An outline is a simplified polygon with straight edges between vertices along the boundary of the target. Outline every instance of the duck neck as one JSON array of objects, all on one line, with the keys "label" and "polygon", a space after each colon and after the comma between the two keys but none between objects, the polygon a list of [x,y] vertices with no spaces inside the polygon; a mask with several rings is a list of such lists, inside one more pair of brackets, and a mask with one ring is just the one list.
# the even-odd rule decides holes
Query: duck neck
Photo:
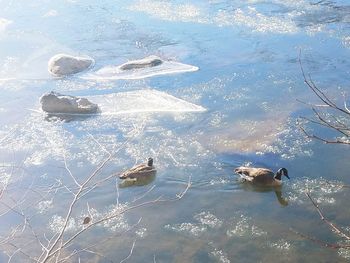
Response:
[{"label": "duck neck", "polygon": [[281,181],[281,178],[282,174],[278,172],[277,172],[274,177],[275,179],[276,180]]}]

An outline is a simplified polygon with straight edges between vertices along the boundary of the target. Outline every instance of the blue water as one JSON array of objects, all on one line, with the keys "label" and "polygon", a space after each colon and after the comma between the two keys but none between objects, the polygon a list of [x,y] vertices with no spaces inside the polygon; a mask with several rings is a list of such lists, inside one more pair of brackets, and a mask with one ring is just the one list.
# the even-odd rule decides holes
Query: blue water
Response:
[{"label": "blue water", "polygon": [[[92,183],[153,157],[157,168],[157,176],[137,186],[125,187],[114,177],[98,185],[75,205],[63,241],[83,228],[82,221],[91,212],[93,222],[102,217],[137,203],[162,197],[166,199],[173,198],[186,187],[189,177],[193,185],[181,200],[147,205],[129,211],[114,220],[92,227],[77,238],[59,255],[62,259],[73,251],[95,244],[93,252],[81,252],[65,262],[98,262],[120,262],[127,257],[134,241],[135,245],[128,262],[347,262],[350,257],[349,250],[325,248],[292,232],[289,228],[330,243],[346,243],[323,223],[304,192],[309,191],[331,221],[349,232],[348,189],[339,185],[349,184],[349,147],[340,145],[328,145],[307,139],[298,126],[299,116],[312,117],[312,112],[306,103],[320,103],[304,83],[299,63],[299,53],[305,71],[322,90],[342,105],[344,95],[349,102],[350,64],[350,7],[348,1],[281,1],[277,0],[227,1],[150,1],[145,0],[123,1],[40,1],[0,1],[0,180],[2,189],[0,211],[0,262],[6,262],[13,253],[12,262],[31,262],[41,254],[40,240],[43,244],[58,231],[77,187],[65,167],[65,160],[76,181],[83,182],[110,153],[114,155]],[[179,113],[143,113],[116,115],[103,115],[65,120],[50,118],[40,111],[39,97],[50,90],[76,96],[102,95],[141,90],[157,90],[206,108],[205,112]],[[91,56],[96,61],[91,71],[152,55],[200,67],[197,72],[156,76],[139,80],[90,81],[74,76],[54,79],[47,71],[47,61],[57,53]],[[282,166],[288,169],[291,180],[283,182],[281,201],[273,189],[260,189],[241,183],[232,171],[239,165],[261,166],[276,170]],[[307,130],[332,138],[335,134],[306,123]],[[18,246],[23,253],[15,252]],[[143,196],[155,184],[152,191]]]}]

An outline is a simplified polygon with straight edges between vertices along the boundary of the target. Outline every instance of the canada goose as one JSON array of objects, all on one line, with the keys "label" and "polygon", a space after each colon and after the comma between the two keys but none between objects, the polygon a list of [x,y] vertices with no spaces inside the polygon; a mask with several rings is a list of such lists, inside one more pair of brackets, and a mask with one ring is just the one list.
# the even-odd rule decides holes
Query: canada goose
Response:
[{"label": "canada goose", "polygon": [[282,183],[282,175],[286,176],[289,180],[288,172],[286,168],[281,168],[274,174],[271,170],[264,168],[243,167],[239,167],[234,170],[234,172],[240,175],[244,180],[257,184],[269,186],[280,186]]},{"label": "canada goose", "polygon": [[122,179],[132,179],[136,180],[139,178],[149,177],[150,176],[155,175],[156,171],[155,167],[153,165],[153,159],[149,157],[147,163],[143,163],[135,166],[119,175],[119,178]]}]

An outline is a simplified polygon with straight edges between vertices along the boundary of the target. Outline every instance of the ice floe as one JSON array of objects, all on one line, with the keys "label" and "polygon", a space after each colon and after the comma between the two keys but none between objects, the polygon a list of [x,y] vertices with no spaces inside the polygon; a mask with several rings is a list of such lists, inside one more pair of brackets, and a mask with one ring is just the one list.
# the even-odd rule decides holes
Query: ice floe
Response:
[{"label": "ice floe", "polygon": [[257,11],[254,6],[249,6],[246,8],[238,8],[226,10],[220,9],[215,13],[210,13],[210,8],[206,7],[187,4],[174,4],[163,1],[140,0],[128,7],[130,11],[142,12],[152,16],[163,20],[172,21],[190,22],[206,24],[213,24],[219,26],[235,26],[239,25],[249,27],[255,32],[266,33],[289,34],[298,32],[298,28],[295,22],[288,16],[267,16]]},{"label": "ice floe", "polygon": [[51,91],[53,92],[44,94],[40,99],[41,106],[43,111],[50,113],[55,113],[76,114],[92,114],[98,112],[98,106],[85,98],[80,98],[73,96],[63,95],[59,93]]},{"label": "ice floe", "polygon": [[170,224],[163,226],[167,229],[177,232],[186,233],[196,237],[208,231],[208,229],[220,228],[222,226],[223,222],[214,215],[207,211],[205,211],[195,215],[194,218],[199,223],[189,223],[183,222],[185,223],[170,225]]},{"label": "ice floe", "polygon": [[130,79],[140,79],[160,75],[171,74],[196,71],[199,69],[198,67],[173,61],[164,60],[156,56],[151,56],[138,60],[133,60],[118,66],[110,65],[111,66],[106,66],[92,73],[88,73],[81,76],[82,79],[95,80],[107,80]]},{"label": "ice floe", "polygon": [[231,237],[235,237],[254,236],[252,237],[266,236],[267,232],[254,225],[251,218],[242,214],[237,213],[237,214],[232,220],[231,225],[226,232],[227,236]]},{"label": "ice floe", "polygon": [[286,194],[287,199],[290,201],[300,203],[309,202],[306,197],[305,192],[309,192],[312,196],[316,203],[329,204],[333,204],[337,201],[333,195],[343,190],[343,183],[338,181],[333,181],[327,180],[323,178],[312,179],[304,177],[305,178],[300,178],[296,179],[292,185],[291,183],[291,189]]},{"label": "ice floe", "polygon": [[7,27],[9,25],[13,22],[12,21],[4,18],[0,18],[0,32],[4,31]]},{"label": "ice floe", "polygon": [[58,14],[57,10],[52,9],[48,11],[46,11],[48,12],[44,14],[43,17],[47,18],[48,17],[56,17]]},{"label": "ice floe", "polygon": [[229,263],[231,262],[228,257],[226,253],[222,250],[215,248],[214,249],[210,254],[218,260],[218,262],[225,263]]},{"label": "ice floe", "polygon": [[196,22],[208,23],[204,17],[200,9],[196,5],[190,4],[179,4],[179,5],[164,1],[141,0],[129,6],[129,10],[134,11],[144,12],[158,18],[170,21]]},{"label": "ice floe", "polygon": [[206,110],[204,107],[197,105],[175,97],[167,93],[155,90],[138,90],[134,91],[123,92],[105,95],[90,96],[89,99],[98,105],[100,109],[102,114],[108,115],[133,113],[152,112],[202,112]]},{"label": "ice floe", "polygon": [[269,242],[268,245],[269,247],[277,249],[282,251],[286,251],[290,250],[292,245],[291,244],[290,242],[284,239],[281,239],[276,242]]},{"label": "ice floe", "polygon": [[88,57],[83,57],[73,56],[65,54],[57,54],[50,59],[48,63],[48,71],[52,74],[56,76],[63,76],[78,73],[84,70],[85,70],[94,64],[94,60],[92,58]]}]

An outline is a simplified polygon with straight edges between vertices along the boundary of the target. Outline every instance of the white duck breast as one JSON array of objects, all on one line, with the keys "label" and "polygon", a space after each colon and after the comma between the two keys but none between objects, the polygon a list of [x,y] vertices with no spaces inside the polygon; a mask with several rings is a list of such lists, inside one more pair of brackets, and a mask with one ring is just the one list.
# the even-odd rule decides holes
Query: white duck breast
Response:
[{"label": "white duck breast", "polygon": [[81,76],[82,79],[97,80],[106,80],[129,79],[140,79],[160,75],[180,73],[197,71],[199,68],[195,66],[184,64],[179,62],[171,61],[167,61],[160,58],[156,56],[150,56],[143,59],[130,61],[121,65],[117,66],[107,66],[100,69],[92,73],[88,73]]}]

